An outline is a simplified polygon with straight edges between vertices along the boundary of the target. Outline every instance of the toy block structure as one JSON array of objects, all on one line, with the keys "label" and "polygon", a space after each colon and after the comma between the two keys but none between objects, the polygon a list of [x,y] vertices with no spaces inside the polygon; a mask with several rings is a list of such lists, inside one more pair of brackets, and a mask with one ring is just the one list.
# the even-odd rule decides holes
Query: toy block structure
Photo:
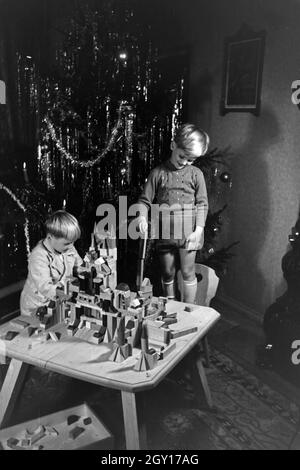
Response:
[{"label": "toy block structure", "polygon": [[[137,292],[132,292],[126,283],[117,283],[117,250],[115,237],[99,236],[95,226],[89,248],[84,257],[84,264],[75,270],[73,275],[62,280],[64,286],[56,289],[56,298],[51,300],[49,304],[38,309],[36,314],[39,320],[38,332],[46,330],[46,335],[38,335],[45,340],[59,341],[63,333],[54,331],[54,326],[58,324],[64,324],[68,336],[77,338],[98,345],[102,343],[111,344],[112,350],[109,360],[117,363],[121,363],[133,354],[133,348],[141,349],[141,353],[134,367],[136,371],[150,370],[157,365],[157,361],[166,358],[177,345],[171,340],[196,330],[194,328],[172,331],[169,326],[177,322],[177,312],[167,313],[166,308],[168,299],[162,296],[154,300],[152,284],[148,278],[143,278],[139,284]],[[19,331],[24,330],[29,336],[32,334],[24,323],[16,325]],[[7,339],[13,339],[14,332],[8,332]]]}]

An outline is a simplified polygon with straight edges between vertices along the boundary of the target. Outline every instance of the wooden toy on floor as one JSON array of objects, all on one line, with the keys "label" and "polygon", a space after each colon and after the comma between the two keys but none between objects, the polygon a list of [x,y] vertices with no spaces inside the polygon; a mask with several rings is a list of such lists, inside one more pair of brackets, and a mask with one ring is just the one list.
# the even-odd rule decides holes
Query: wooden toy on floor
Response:
[{"label": "wooden toy on floor", "polygon": [[84,428],[77,426],[76,427],[71,430],[70,429],[69,436],[71,439],[75,439],[85,431]]}]

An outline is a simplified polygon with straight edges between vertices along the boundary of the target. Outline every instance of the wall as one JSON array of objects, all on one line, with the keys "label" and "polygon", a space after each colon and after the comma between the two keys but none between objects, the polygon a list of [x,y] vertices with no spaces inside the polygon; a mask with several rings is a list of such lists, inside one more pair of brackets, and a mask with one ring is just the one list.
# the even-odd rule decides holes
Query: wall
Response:
[{"label": "wall", "polygon": [[[291,101],[291,83],[300,77],[298,44],[300,40],[298,20],[300,16],[300,5],[299,1],[245,0],[210,1],[190,1],[178,7],[178,14],[182,17],[185,41],[192,45],[190,105],[190,118],[208,130],[214,147],[223,148],[230,145],[234,154],[232,165],[233,184],[228,212],[229,223],[223,235],[224,243],[239,240],[241,244],[236,248],[237,256],[230,262],[228,274],[221,284],[223,293],[257,312],[262,317],[267,306],[284,291],[285,287],[281,269],[281,259],[288,246],[288,235],[297,218],[299,207],[300,177],[300,111]],[[222,117],[219,113],[222,77],[223,43],[225,37],[236,33],[244,21],[255,31],[265,29],[267,33],[262,88],[262,108],[259,118],[247,113],[230,113]]]}]

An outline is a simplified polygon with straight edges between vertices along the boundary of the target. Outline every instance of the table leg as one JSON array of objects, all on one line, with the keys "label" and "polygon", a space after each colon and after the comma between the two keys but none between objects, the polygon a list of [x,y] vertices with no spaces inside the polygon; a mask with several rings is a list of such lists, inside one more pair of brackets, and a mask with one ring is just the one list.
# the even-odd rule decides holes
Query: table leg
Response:
[{"label": "table leg", "polygon": [[[143,416],[138,416],[138,413],[135,393],[127,392],[123,391],[121,392],[122,400],[124,422],[126,445],[126,450],[133,450],[146,449],[146,433],[145,422],[138,418],[143,418]],[[138,404],[143,406],[143,398],[140,393],[139,398],[142,402]],[[141,415],[143,415],[143,409],[138,411],[142,411]]]},{"label": "table leg", "polygon": [[206,336],[202,339],[203,351],[204,351],[205,363],[206,367],[209,368],[210,366],[210,362],[209,349],[207,336]]},{"label": "table leg", "polygon": [[8,365],[3,363],[0,363],[0,390],[1,392],[2,385],[3,385],[7,370],[8,370]]},{"label": "table leg", "polygon": [[12,359],[6,374],[2,387],[0,395],[0,427],[2,427],[9,418],[13,410],[24,382],[27,370],[29,366],[21,361],[14,359]]},{"label": "table leg", "polygon": [[200,356],[195,350],[192,365],[192,372],[194,379],[194,380],[196,387],[200,385],[200,383],[204,392],[207,403],[210,409],[211,408],[213,407],[213,404],[210,390],[208,384],[204,367]]}]

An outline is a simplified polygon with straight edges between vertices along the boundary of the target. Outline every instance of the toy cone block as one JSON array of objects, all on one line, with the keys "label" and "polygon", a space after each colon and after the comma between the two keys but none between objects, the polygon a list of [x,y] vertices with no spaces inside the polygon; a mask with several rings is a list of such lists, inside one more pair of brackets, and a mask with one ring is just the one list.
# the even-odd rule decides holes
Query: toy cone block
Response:
[{"label": "toy cone block", "polygon": [[120,318],[122,319],[118,319],[117,337],[117,343],[119,346],[123,346],[125,343],[125,317]]},{"label": "toy cone block", "polygon": [[150,369],[150,368],[146,360],[145,353],[142,351],[140,356],[137,362],[134,367],[134,370],[139,372],[140,371],[145,371]]},{"label": "toy cone block", "polygon": [[141,336],[141,348],[144,353],[147,353],[148,351],[148,329],[146,324],[144,324],[142,325]]},{"label": "toy cone block", "polygon": [[152,351],[154,352],[148,353],[146,354],[146,358],[149,368],[152,369],[157,365],[158,358],[159,356],[156,351]]},{"label": "toy cone block", "polygon": [[119,363],[124,361],[125,360],[132,354],[132,350],[129,344],[125,344],[124,346],[120,346],[116,344],[114,344],[113,348],[113,352],[109,358],[109,360],[115,362]]},{"label": "toy cone block", "polygon": [[107,327],[104,339],[104,342],[108,342],[108,343],[113,341],[116,332],[117,324],[117,318],[113,317],[112,317],[108,315],[107,318],[107,323],[106,325]]},{"label": "toy cone block", "polygon": [[142,323],[140,320],[136,319],[134,321],[135,325],[133,329],[131,331],[132,343],[133,347],[137,347],[140,345],[141,341]]},{"label": "toy cone block", "polygon": [[157,364],[158,356],[159,355],[155,352],[151,353],[145,353],[141,350],[141,354],[134,368],[134,370],[139,371],[144,371],[153,369]]}]

